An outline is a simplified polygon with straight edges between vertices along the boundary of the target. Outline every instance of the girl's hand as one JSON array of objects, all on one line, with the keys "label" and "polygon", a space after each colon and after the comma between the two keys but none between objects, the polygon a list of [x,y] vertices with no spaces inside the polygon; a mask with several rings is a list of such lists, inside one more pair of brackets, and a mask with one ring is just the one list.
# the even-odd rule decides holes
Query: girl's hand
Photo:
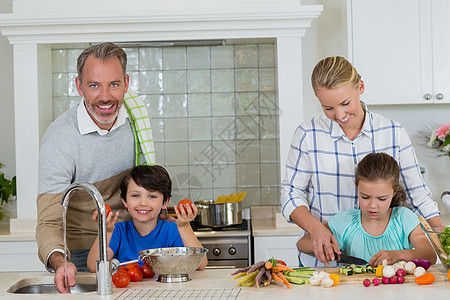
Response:
[{"label": "girl's hand", "polygon": [[198,211],[195,205],[195,204],[187,204],[183,207],[186,209],[181,209],[181,211],[179,211],[177,206],[173,206],[177,216],[176,224],[179,226],[183,226],[188,225],[191,221],[195,219],[196,216]]},{"label": "girl's hand", "polygon": [[[119,214],[118,210],[115,214],[112,212],[109,213],[106,219],[107,224],[107,231],[108,233],[112,233],[114,230],[115,226],[115,222],[117,221]],[[97,210],[96,210],[93,215],[92,218],[95,222],[98,222],[98,214]]]},{"label": "girl's hand", "polygon": [[398,250],[390,250],[392,251],[385,250],[381,250],[372,257],[368,263],[369,265],[373,266],[377,266],[382,264],[383,260],[387,260],[387,265],[392,265],[398,261],[401,260],[398,254]]}]

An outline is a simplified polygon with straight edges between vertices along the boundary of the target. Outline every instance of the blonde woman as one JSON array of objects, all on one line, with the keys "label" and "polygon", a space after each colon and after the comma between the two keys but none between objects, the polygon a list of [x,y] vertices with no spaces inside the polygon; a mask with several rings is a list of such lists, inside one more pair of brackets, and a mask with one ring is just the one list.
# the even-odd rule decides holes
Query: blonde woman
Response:
[{"label": "blonde woman", "polygon": [[415,212],[425,217],[432,226],[442,226],[437,205],[432,199],[430,191],[423,181],[413,147],[406,131],[399,123],[369,111],[366,105],[359,99],[365,88],[364,83],[356,70],[345,58],[336,56],[323,59],[314,68],[311,79],[314,91],[323,109],[323,114],[299,125],[294,134],[286,163],[286,173],[282,185],[280,202],[282,207],[282,212],[287,221],[295,223],[311,236],[315,256],[299,253],[299,266],[320,266],[327,265],[336,258],[335,253],[340,253],[339,246],[334,236],[323,224],[340,211],[359,208],[357,192],[354,183],[354,174],[357,165],[366,154],[374,152],[386,152],[399,163],[401,183],[407,193],[408,201]]}]

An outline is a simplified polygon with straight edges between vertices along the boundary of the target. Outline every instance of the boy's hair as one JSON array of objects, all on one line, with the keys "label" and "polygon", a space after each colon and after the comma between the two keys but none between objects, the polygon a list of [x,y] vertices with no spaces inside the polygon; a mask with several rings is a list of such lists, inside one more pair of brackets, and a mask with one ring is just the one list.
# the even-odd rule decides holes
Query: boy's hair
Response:
[{"label": "boy's hair", "polygon": [[394,158],[387,154],[379,152],[381,153],[371,153],[365,156],[358,164],[355,174],[355,183],[357,187],[360,180],[374,181],[383,180],[390,182],[395,193],[390,206],[391,208],[397,206],[406,206],[406,202],[407,196],[405,191],[400,184],[400,170],[398,164]]},{"label": "boy's hair", "polygon": [[163,193],[163,203],[165,203],[169,200],[171,196],[172,182],[168,173],[162,166],[156,165],[142,165],[133,167],[131,170],[123,179],[120,185],[121,197],[126,203],[127,199],[127,192],[130,180],[133,180],[137,185],[142,187],[149,191],[157,191]]},{"label": "boy's hair", "polygon": [[314,91],[321,87],[329,89],[337,88],[345,85],[349,83],[353,85],[354,88],[358,88],[361,78],[360,74],[356,70],[345,58],[338,56],[331,56],[323,59],[317,63],[313,71],[311,76],[311,80],[312,86]]},{"label": "boy's hair", "polygon": [[125,51],[120,47],[110,42],[106,42],[100,44],[92,45],[83,51],[79,56],[77,60],[77,67],[78,79],[82,84],[82,75],[85,63],[89,55],[93,55],[96,58],[100,59],[105,62],[116,57],[119,59],[123,72],[124,78],[126,81],[126,75],[127,55]]}]

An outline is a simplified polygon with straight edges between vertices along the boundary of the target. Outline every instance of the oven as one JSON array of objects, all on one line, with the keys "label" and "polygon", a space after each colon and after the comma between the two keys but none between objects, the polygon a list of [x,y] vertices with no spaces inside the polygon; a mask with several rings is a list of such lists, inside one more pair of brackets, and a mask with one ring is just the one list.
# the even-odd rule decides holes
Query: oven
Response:
[{"label": "oven", "polygon": [[208,262],[207,268],[241,268],[249,266],[251,261],[251,253],[252,249],[251,244],[250,224],[249,220],[243,219],[241,224],[227,226],[215,228],[209,227],[201,227],[193,225],[193,228],[196,235],[203,247],[209,250],[207,254]]}]

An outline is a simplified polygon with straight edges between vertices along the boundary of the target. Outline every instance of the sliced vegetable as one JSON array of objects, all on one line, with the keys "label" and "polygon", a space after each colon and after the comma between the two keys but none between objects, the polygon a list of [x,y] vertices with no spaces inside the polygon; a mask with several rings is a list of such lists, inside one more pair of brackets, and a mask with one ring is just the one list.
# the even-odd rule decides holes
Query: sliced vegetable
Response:
[{"label": "sliced vegetable", "polygon": [[431,264],[431,262],[427,260],[421,259],[415,259],[410,261],[413,262],[417,267],[420,266],[424,268],[426,270],[428,270],[430,268]]},{"label": "sliced vegetable", "polygon": [[420,276],[415,279],[415,282],[420,285],[425,285],[433,283],[435,280],[435,276],[431,273],[427,273],[425,274]]},{"label": "sliced vegetable", "polygon": [[296,277],[292,277],[290,276],[284,275],[286,279],[287,280],[291,283],[301,285],[301,284],[305,284],[306,282],[305,278]]}]

